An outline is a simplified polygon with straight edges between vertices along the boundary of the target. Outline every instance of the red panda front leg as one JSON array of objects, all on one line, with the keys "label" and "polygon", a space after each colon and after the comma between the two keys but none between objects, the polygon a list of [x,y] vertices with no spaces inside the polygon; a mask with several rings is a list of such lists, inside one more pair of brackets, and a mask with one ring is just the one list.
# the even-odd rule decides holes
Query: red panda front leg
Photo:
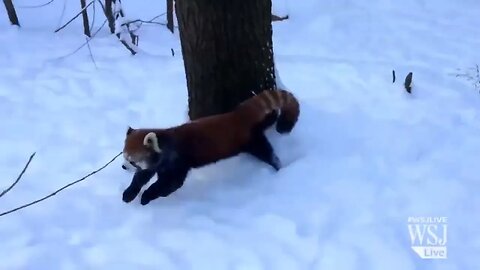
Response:
[{"label": "red panda front leg", "polygon": [[147,189],[143,192],[141,199],[141,204],[144,205],[148,204],[151,201],[156,199],[160,197],[166,197],[177,190],[183,186],[186,177],[190,169],[188,166],[182,166],[178,167],[163,168],[157,172],[158,177],[156,182],[155,182]]},{"label": "red panda front leg", "polygon": [[122,200],[127,203],[131,202],[140,192],[142,187],[153,177],[156,172],[155,170],[151,170],[147,169],[148,170],[138,170],[134,175],[131,184],[127,187],[123,193]]},{"label": "red panda front leg", "polygon": [[249,143],[246,148],[246,152],[250,154],[273,167],[277,171],[279,171],[281,167],[281,163],[279,158],[275,153],[272,146],[263,132],[256,132],[252,137],[251,141]]}]

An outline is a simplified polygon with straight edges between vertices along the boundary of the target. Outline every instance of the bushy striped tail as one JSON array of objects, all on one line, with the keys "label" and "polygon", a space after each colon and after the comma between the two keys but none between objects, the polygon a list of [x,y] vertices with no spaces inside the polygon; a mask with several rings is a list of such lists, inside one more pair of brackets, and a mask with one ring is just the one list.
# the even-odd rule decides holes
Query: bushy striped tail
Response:
[{"label": "bushy striped tail", "polygon": [[241,107],[248,111],[252,121],[255,123],[259,123],[265,119],[265,117],[273,111],[279,110],[280,112],[276,125],[277,132],[282,133],[287,133],[291,131],[297,122],[300,112],[299,104],[297,99],[291,92],[280,89],[275,90],[265,90],[253,97],[245,101],[241,105]]}]

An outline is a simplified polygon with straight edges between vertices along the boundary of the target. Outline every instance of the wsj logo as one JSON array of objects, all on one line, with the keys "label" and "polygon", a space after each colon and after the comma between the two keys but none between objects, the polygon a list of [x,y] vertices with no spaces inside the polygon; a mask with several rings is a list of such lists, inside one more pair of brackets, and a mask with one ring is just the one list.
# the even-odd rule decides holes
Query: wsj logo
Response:
[{"label": "wsj logo", "polygon": [[422,259],[447,259],[447,217],[408,217],[408,228],[410,236],[412,248]]}]

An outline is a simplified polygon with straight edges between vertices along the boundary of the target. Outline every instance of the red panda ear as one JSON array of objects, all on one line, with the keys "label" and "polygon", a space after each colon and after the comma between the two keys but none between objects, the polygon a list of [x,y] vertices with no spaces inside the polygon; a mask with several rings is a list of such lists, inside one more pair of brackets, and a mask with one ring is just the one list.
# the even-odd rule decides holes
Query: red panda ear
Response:
[{"label": "red panda ear", "polygon": [[160,153],[161,151],[160,147],[159,147],[157,135],[153,132],[149,132],[144,138],[143,144],[147,147],[153,149],[155,152]]},{"label": "red panda ear", "polygon": [[128,135],[135,129],[132,129],[129,125],[126,133],[126,135]]},{"label": "red panda ear", "polygon": [[152,147],[153,141],[151,138],[146,138],[145,143],[146,146],[151,147]]}]

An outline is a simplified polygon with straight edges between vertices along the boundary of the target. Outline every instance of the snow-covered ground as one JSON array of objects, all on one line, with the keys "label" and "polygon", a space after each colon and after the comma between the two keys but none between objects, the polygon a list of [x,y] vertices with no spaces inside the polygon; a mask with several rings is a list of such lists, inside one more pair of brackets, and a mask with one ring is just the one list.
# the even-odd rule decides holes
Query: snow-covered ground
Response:
[{"label": "snow-covered ground", "polygon": [[[120,159],[96,175],[44,202],[0,218],[0,269],[237,269],[414,270],[480,270],[480,179],[478,167],[480,156],[480,92],[468,80],[453,76],[480,63],[480,3],[476,0],[416,0],[394,1],[274,0],[274,12],[280,15],[289,14],[290,20],[274,24],[274,45],[276,64],[282,80],[301,102],[301,117],[293,132],[285,137],[269,130],[268,135],[285,166],[278,174],[249,156],[243,155],[191,172],[183,188],[170,197],[157,200],[144,207],[136,200],[128,205],[121,201],[122,190],[130,183],[131,175],[122,170]],[[144,25],[140,32],[140,54],[132,57],[105,28],[91,42],[94,64],[86,47],[65,58],[85,41],[80,20],[57,34],[51,33],[60,23],[63,0],[40,9],[19,8],[41,1],[16,0],[22,29],[9,26],[4,9],[0,6],[0,147],[1,191],[15,179],[32,152],[38,152],[20,183],[0,200],[0,212],[41,197],[103,165],[121,150],[127,125],[165,127],[186,122],[187,91],[178,37],[155,25]],[[448,217],[447,260],[423,260],[413,251],[408,226],[408,217]],[[164,11],[164,1],[123,1],[128,17],[148,19]],[[68,0],[62,22],[66,21],[78,10],[79,2]],[[414,87],[411,95],[404,90],[402,84],[407,72],[413,72]],[[96,27],[104,21],[97,6]],[[392,84],[392,68],[397,72],[397,82]]]}]

